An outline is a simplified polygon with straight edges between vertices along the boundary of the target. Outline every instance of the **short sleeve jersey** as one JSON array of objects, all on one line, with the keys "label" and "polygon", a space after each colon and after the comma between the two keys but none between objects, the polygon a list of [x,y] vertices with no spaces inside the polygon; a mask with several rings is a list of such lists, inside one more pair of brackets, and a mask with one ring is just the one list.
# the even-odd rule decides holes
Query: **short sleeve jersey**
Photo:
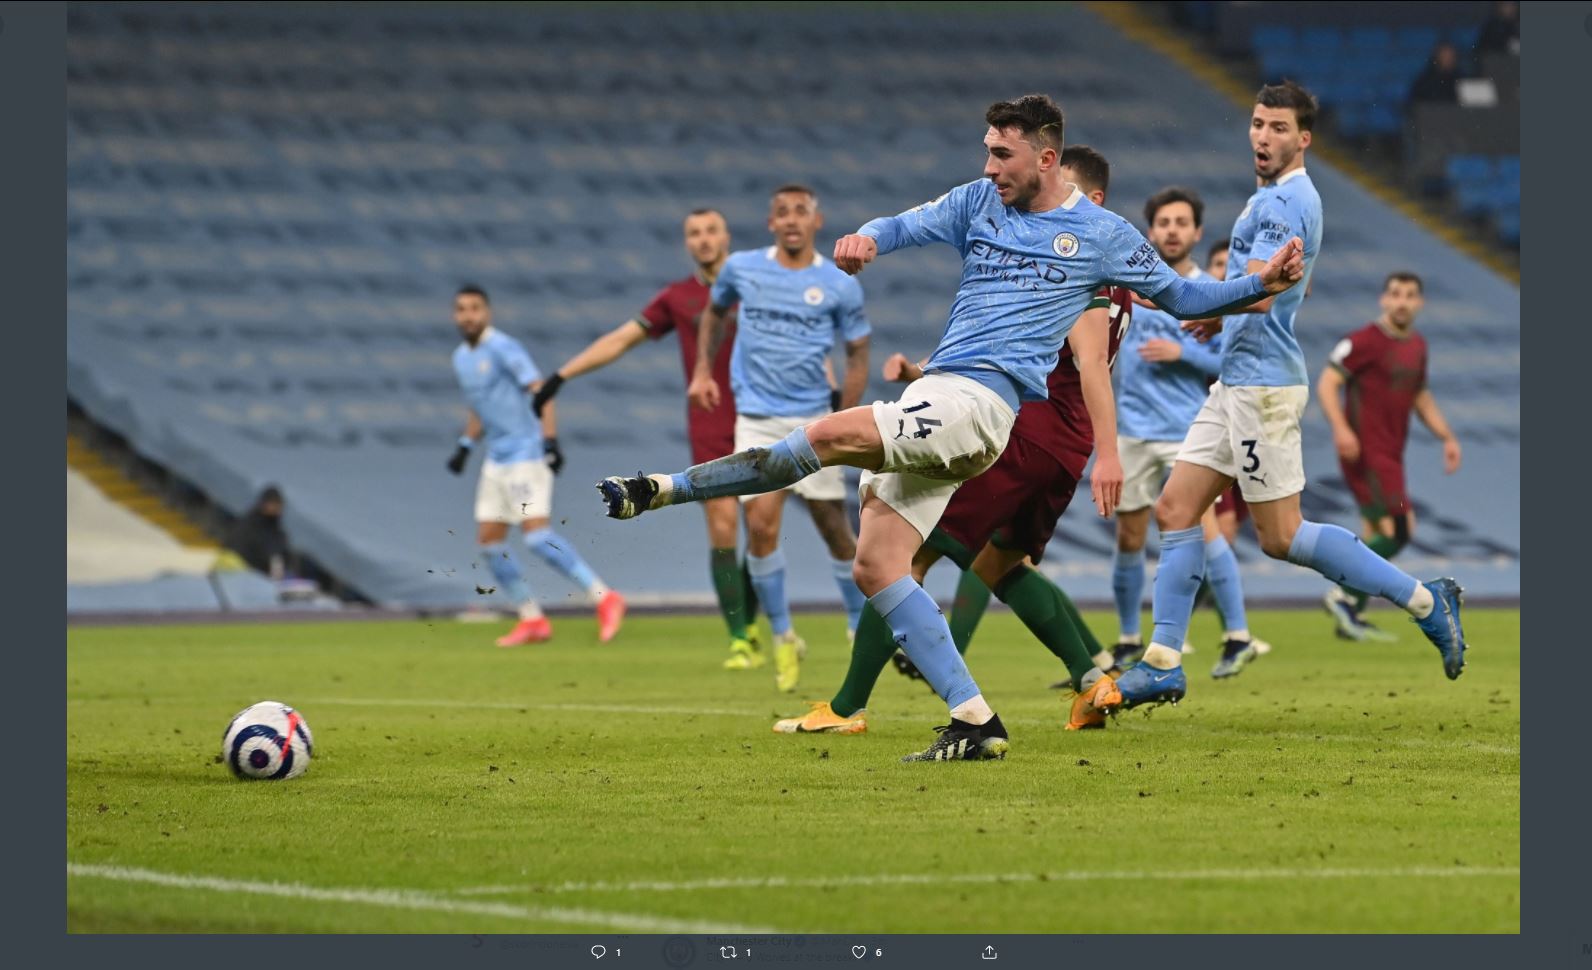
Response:
[{"label": "short sleeve jersey", "polygon": [[454,371],[466,401],[482,422],[488,458],[500,464],[536,460],[542,458],[542,438],[539,421],[531,411],[526,387],[542,379],[541,375],[523,344],[490,326],[473,347],[462,342],[452,354]]},{"label": "short sleeve jersey", "polygon": [[1370,459],[1401,461],[1407,440],[1410,414],[1416,399],[1427,383],[1427,345],[1423,336],[1415,330],[1400,336],[1373,322],[1352,333],[1339,342],[1330,355],[1330,364],[1346,378],[1346,419],[1361,441],[1363,455]]},{"label": "short sleeve jersey", "polygon": [[730,362],[730,377],[739,413],[754,416],[806,417],[830,410],[830,386],[824,364],[833,349],[837,335],[847,343],[867,337],[872,331],[863,307],[863,291],[856,280],[816,253],[810,265],[791,270],[780,263],[772,246],[765,249],[740,251],[730,255],[711,289],[712,304],[722,308],[738,302],[738,332]]},{"label": "short sleeve jersey", "polygon": [[1309,384],[1305,361],[1294,331],[1295,318],[1306,297],[1315,262],[1321,250],[1323,223],[1321,200],[1308,174],[1302,167],[1256,190],[1240,214],[1231,233],[1227,279],[1232,280],[1246,275],[1249,261],[1266,261],[1291,238],[1298,235],[1304,243],[1304,275],[1300,282],[1276,297],[1267,313],[1232,314],[1224,318],[1224,344],[1220,380],[1227,386],[1284,386]]}]

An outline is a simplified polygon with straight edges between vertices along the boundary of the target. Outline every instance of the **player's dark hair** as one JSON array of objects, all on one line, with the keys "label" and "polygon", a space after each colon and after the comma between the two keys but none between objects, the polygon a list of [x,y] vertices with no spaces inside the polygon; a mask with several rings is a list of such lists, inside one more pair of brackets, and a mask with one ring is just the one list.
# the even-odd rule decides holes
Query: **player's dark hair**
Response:
[{"label": "player's dark hair", "polygon": [[1208,265],[1214,257],[1216,253],[1226,251],[1230,248],[1231,242],[1230,238],[1224,237],[1213,242],[1208,249],[1205,262]]},{"label": "player's dark hair", "polygon": [[1100,152],[1085,144],[1075,144],[1066,147],[1059,155],[1059,165],[1070,167],[1087,190],[1098,190],[1104,193],[1108,191],[1110,178],[1110,163]]},{"label": "player's dark hair", "polygon": [[456,292],[456,297],[466,295],[474,295],[479,297],[483,303],[490,305],[490,298],[484,289],[479,285],[472,283],[465,283],[460,286]]},{"label": "player's dark hair", "polygon": [[1049,147],[1060,153],[1064,143],[1064,118],[1062,110],[1049,95],[1029,94],[1012,101],[996,102],[987,109],[985,119],[987,124],[998,130],[1015,128],[1038,149]]},{"label": "player's dark hair", "polygon": [[1295,112],[1297,124],[1301,131],[1312,131],[1318,110],[1318,100],[1306,89],[1293,80],[1286,80],[1281,83],[1262,87],[1256,96],[1256,104],[1273,109],[1288,108]]},{"label": "player's dark hair", "polygon": [[1191,208],[1194,224],[1197,228],[1202,226],[1205,205],[1201,197],[1194,190],[1179,186],[1170,186],[1154,194],[1146,202],[1144,212],[1147,225],[1153,226],[1158,211],[1167,205],[1180,202],[1188,204]]},{"label": "player's dark hair", "polygon": [[1414,272],[1405,270],[1391,272],[1385,280],[1383,289],[1384,293],[1394,282],[1414,283],[1419,293],[1424,294],[1424,284],[1422,278]]},{"label": "player's dark hair", "polygon": [[710,207],[697,207],[688,212],[688,217],[700,216],[710,214],[719,215],[721,219],[724,218],[722,213],[717,209]]},{"label": "player's dark hair", "polygon": [[816,209],[819,205],[819,199],[817,193],[809,186],[799,183],[787,183],[776,189],[771,196],[771,200],[782,194],[804,194],[811,198]]}]

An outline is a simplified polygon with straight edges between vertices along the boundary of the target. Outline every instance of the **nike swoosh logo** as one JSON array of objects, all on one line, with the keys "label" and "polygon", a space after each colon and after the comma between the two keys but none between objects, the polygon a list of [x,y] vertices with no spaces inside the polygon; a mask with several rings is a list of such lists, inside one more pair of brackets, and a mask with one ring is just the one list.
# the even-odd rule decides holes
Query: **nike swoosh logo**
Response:
[{"label": "nike swoosh logo", "polygon": [[1151,683],[1158,684],[1168,679],[1172,676],[1172,672],[1164,672],[1158,677],[1151,675]]}]

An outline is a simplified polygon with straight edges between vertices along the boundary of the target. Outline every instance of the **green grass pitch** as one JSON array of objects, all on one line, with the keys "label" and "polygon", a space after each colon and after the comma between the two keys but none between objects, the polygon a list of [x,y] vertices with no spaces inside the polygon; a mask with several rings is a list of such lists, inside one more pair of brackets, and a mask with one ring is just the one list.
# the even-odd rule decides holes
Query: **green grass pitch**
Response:
[{"label": "green grass pitch", "polygon": [[[832,692],[845,669],[844,629],[836,615],[797,617],[812,650],[796,695],[775,693],[771,666],[745,674],[719,670],[726,638],[716,617],[633,617],[614,644],[597,646],[590,621],[560,619],[554,643],[510,651],[492,647],[498,628],[446,622],[69,629],[67,679],[67,929],[77,932],[1519,932],[1519,611],[1471,609],[1465,618],[1472,649],[1467,674],[1451,684],[1419,632],[1388,612],[1376,617],[1402,636],[1398,645],[1340,644],[1320,612],[1253,612],[1252,627],[1277,647],[1231,682],[1211,681],[1213,621],[1198,617],[1189,696],[1180,707],[1125,713],[1105,732],[1063,733],[1064,706],[1045,686],[1061,668],[1007,613],[991,613],[972,646],[971,669],[1012,732],[1012,753],[1003,763],[899,764],[947,715],[924,685],[884,672],[865,736],[775,736],[770,722]],[[265,698],[298,706],[314,730],[318,752],[306,776],[286,783],[239,783],[217,759],[221,731],[234,712]],[[1114,631],[1114,619],[1093,613],[1096,630]]]}]

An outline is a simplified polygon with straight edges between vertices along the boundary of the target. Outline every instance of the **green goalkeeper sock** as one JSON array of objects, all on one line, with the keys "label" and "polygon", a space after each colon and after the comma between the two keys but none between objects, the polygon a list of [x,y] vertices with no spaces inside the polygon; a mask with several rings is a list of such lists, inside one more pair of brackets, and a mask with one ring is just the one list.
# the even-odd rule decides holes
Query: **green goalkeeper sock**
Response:
[{"label": "green goalkeeper sock", "polygon": [[865,708],[880,674],[891,659],[897,648],[891,629],[871,604],[863,610],[852,648],[849,667],[844,681],[831,702],[831,707],[840,717],[848,717]]},{"label": "green goalkeeper sock", "polygon": [[759,599],[749,571],[744,560],[741,566],[741,576],[743,600],[745,605],[746,624],[750,633],[755,635],[755,625],[760,606]]},{"label": "green goalkeeper sock", "polygon": [[[1379,533],[1366,543],[1369,549],[1385,560],[1391,560],[1402,547],[1397,539]],[[1370,595],[1346,586],[1339,586],[1343,592],[1354,599],[1354,608],[1357,613],[1362,611],[1366,608]]]},{"label": "green goalkeeper sock", "polygon": [[737,549],[732,548],[715,548],[710,551],[710,571],[719,606],[732,639],[746,639],[749,615],[744,594],[743,571],[737,559]]},{"label": "green goalkeeper sock", "polygon": [[1093,653],[1086,644],[1073,618],[1076,610],[1062,591],[1035,569],[1020,565],[1007,575],[996,587],[994,594],[1011,608],[1037,638],[1065,664],[1076,685],[1086,673],[1095,668]]},{"label": "green goalkeeper sock", "polygon": [[989,589],[972,570],[964,570],[960,576],[948,622],[955,646],[958,652],[965,655],[971,639],[985,612],[992,594]]}]

